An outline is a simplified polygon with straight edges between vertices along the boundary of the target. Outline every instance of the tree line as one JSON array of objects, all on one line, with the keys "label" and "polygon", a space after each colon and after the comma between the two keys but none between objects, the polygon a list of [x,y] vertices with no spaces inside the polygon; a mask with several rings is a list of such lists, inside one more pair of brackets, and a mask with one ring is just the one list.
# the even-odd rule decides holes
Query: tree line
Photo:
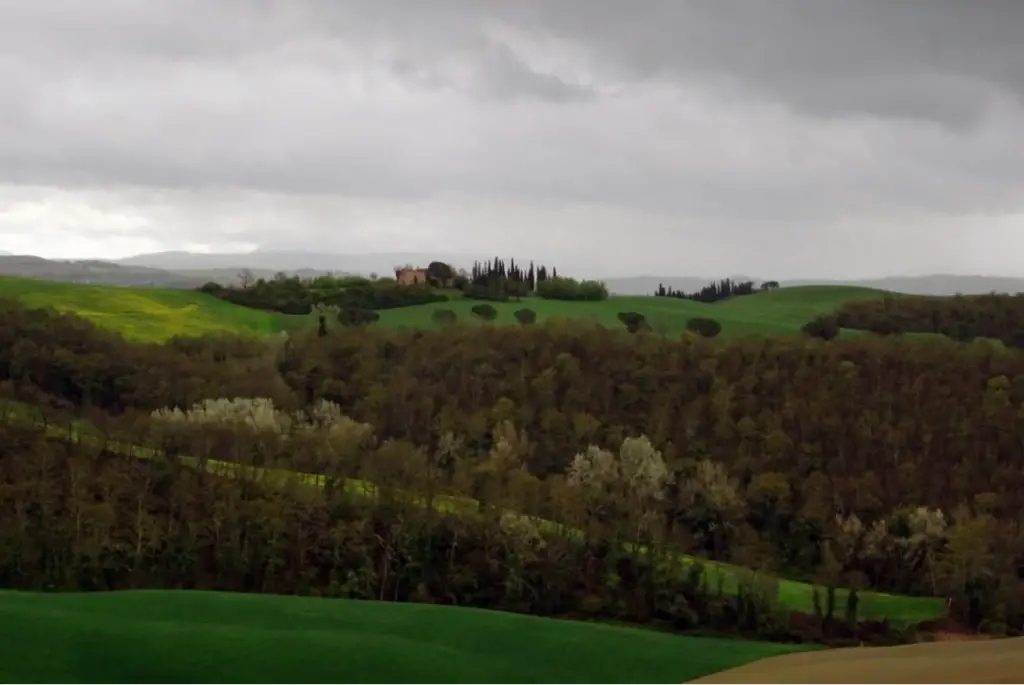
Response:
[{"label": "tree line", "polygon": [[729,277],[718,281],[714,281],[694,292],[687,292],[660,284],[653,294],[658,297],[671,297],[691,300],[704,303],[712,303],[757,292],[777,289],[779,285],[777,281],[766,281],[756,288],[753,281],[735,281]]},{"label": "tree line", "polygon": [[390,309],[448,301],[448,297],[426,284],[399,285],[392,279],[372,280],[360,277],[343,277],[321,276],[309,279],[279,274],[277,278],[245,281],[239,286],[225,285],[211,282],[199,287],[199,291],[240,306],[292,315],[308,315],[318,306],[360,312]]},{"label": "tree line", "polygon": [[545,299],[571,301],[597,301],[607,299],[609,295],[607,288],[602,282],[590,280],[580,280],[568,277],[560,277],[556,267],[536,266],[532,262],[525,269],[512,259],[507,262],[495,256],[493,261],[474,264],[470,273],[460,286],[466,297],[480,300],[501,301],[518,300],[529,295],[535,295]]},{"label": "tree line", "polygon": [[883,335],[896,335],[906,333],[926,333],[941,334],[958,341],[969,341],[979,338],[997,339],[1014,348],[1024,348],[1024,294],[994,294],[946,297],[898,296],[847,302],[834,315],[836,325],[843,328],[864,330]]},{"label": "tree line", "polygon": [[[379,444],[353,473],[389,488],[429,468],[394,456],[395,445],[444,471],[437,486],[409,486],[413,491],[464,494],[580,530],[596,530],[595,539],[654,540],[666,555],[686,553],[834,587],[949,597],[955,616],[966,624],[1011,632],[1024,629],[1024,459],[1017,436],[1024,434],[1024,358],[986,345],[879,337],[825,343],[813,338],[747,338],[723,342],[687,337],[679,339],[557,323],[497,329],[452,327],[433,332],[352,329],[344,335],[318,336],[312,331],[265,341],[237,337],[183,338],[162,346],[129,343],[71,315],[0,303],[0,382],[5,393],[35,405],[154,430],[153,410],[186,410],[210,398],[265,398],[283,412],[307,412],[327,401],[357,425],[369,425]],[[136,442],[236,460],[274,463],[324,473],[333,454],[352,454],[352,448],[322,446],[323,453],[234,437],[213,425],[196,438],[139,435]],[[641,435],[665,465],[660,490],[646,499],[586,473],[621,474]],[[500,425],[523,440],[510,472],[488,460],[502,444]],[[565,518],[573,508],[562,497],[583,497],[587,518]],[[0,444],[37,448],[40,438],[14,436]],[[570,574],[550,560],[535,569]],[[671,606],[671,591],[653,602],[655,607]],[[487,474],[495,480],[476,482],[465,473]],[[610,566],[585,566],[600,577]],[[425,537],[403,541],[428,548]],[[421,525],[410,513],[403,526]],[[590,563],[571,554],[569,565]],[[276,530],[280,544],[292,534]]]}]

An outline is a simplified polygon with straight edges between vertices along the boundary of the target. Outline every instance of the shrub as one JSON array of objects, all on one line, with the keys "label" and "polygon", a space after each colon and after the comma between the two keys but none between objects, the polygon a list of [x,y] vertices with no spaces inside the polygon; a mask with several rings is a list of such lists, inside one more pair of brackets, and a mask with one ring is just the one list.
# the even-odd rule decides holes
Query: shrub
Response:
[{"label": "shrub", "polygon": [[515,312],[514,315],[517,321],[522,325],[530,325],[535,323],[537,318],[536,312],[528,308],[523,308]]},{"label": "shrub", "polygon": [[354,308],[345,308],[338,311],[337,320],[342,326],[351,327],[365,326],[374,323],[379,320],[380,316],[377,312],[370,310]]},{"label": "shrub", "polygon": [[607,299],[609,295],[607,288],[603,282],[590,280],[580,281],[571,278],[559,277],[552,277],[539,282],[537,286],[537,296],[547,299],[573,301],[598,301]]},{"label": "shrub", "polygon": [[440,308],[433,311],[431,317],[433,323],[437,326],[446,326],[451,325],[457,322],[457,313],[449,309]]},{"label": "shrub", "polygon": [[719,335],[722,329],[721,324],[714,319],[702,317],[696,317],[687,321],[686,328],[687,330],[698,334],[706,338],[713,338]]},{"label": "shrub", "polygon": [[476,305],[471,310],[474,315],[486,321],[492,321],[497,318],[498,312],[492,305],[485,303]]},{"label": "shrub", "polygon": [[839,335],[840,329],[836,317],[831,315],[824,315],[816,318],[804,325],[801,330],[805,334],[809,336],[829,340],[835,339]]},{"label": "shrub", "polygon": [[643,314],[635,312],[620,312],[617,316],[620,321],[624,324],[630,333],[636,333],[642,331],[649,331],[650,327]]}]

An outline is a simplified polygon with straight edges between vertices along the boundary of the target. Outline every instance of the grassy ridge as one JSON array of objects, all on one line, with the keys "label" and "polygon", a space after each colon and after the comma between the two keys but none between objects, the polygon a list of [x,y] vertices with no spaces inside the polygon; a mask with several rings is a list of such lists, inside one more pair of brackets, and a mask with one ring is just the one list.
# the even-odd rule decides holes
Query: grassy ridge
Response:
[{"label": "grassy ridge", "polygon": [[769,656],[801,651],[799,646],[721,639],[683,637],[647,630],[559,620],[464,608],[378,602],[185,591],[126,591],[113,593],[63,594],[0,593],[0,680],[7,682],[375,682],[678,683]]},{"label": "grassy ridge", "polygon": [[[834,311],[844,302],[862,299],[879,299],[893,294],[886,291],[867,288],[840,286],[803,286],[745,296],[713,304],[706,304],[676,298],[645,296],[613,297],[601,302],[572,302],[528,298],[520,302],[491,303],[498,312],[496,324],[515,324],[514,311],[525,307],[535,310],[539,321],[556,317],[586,320],[616,329],[623,328],[617,316],[620,312],[631,311],[643,314],[654,330],[671,335],[679,335],[685,331],[687,321],[696,317],[712,317],[722,324],[724,335],[763,334],[792,334],[816,316]],[[480,302],[467,299],[457,299],[446,303],[414,306],[380,312],[379,326],[424,329],[434,328],[431,316],[435,309],[452,309],[464,323],[477,321],[470,310]],[[850,330],[845,334],[857,334]]]},{"label": "grassy ridge", "polygon": [[163,342],[177,335],[198,335],[223,332],[247,332],[257,334],[268,334],[283,329],[288,317],[237,306],[204,294],[187,290],[156,288],[127,288],[54,282],[34,279],[2,276],[0,280],[0,297],[13,297],[32,307],[52,307],[58,311],[75,313],[103,328],[121,333],[127,338],[142,342]]},{"label": "grassy ridge", "polygon": [[[862,591],[859,595],[858,614],[861,619],[888,620],[895,625],[906,626],[946,616],[945,599],[937,597],[915,597]],[[232,478],[242,478],[280,489],[323,487],[324,479],[322,475],[298,472],[286,469],[247,466],[209,458],[205,463],[205,470],[215,475]],[[814,585],[799,581],[779,578],[777,602],[785,609],[810,613],[814,611]],[[710,584],[715,587],[720,581],[725,592],[732,592],[749,570],[724,563],[702,561]],[[432,504],[439,511],[450,513],[477,512],[478,501],[467,497],[437,495]],[[99,439],[90,437],[90,426],[77,422],[69,428],[47,426],[46,431],[55,438],[79,440]],[[104,440],[107,449],[136,458],[153,458],[158,454],[154,448]],[[375,496],[378,488],[373,482],[349,478],[344,484],[346,491],[357,496]],[[30,417],[32,408],[4,400],[0,405],[0,414],[13,417]],[[553,522],[534,518],[533,522],[544,529],[573,533]],[[189,467],[198,468],[201,461],[195,457],[184,456],[178,458]],[[845,606],[848,590],[842,589],[836,592],[838,606]],[[428,503],[414,496],[413,501],[425,507]],[[692,563],[698,560],[685,556],[682,563]]]}]

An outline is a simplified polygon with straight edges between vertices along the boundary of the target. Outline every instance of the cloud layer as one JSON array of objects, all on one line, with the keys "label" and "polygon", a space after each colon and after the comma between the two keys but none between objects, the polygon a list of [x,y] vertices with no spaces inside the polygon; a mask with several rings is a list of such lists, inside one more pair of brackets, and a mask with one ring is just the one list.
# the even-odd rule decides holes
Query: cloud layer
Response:
[{"label": "cloud layer", "polygon": [[647,273],[717,275],[742,271],[779,277],[873,275],[938,271],[1024,273],[1009,257],[1024,240],[1024,4],[1012,0],[969,3],[946,0],[774,0],[770,3],[733,0],[531,0],[343,1],[288,0],[152,0],[142,4],[126,0],[6,1],[0,41],[0,248],[57,256],[112,256],[159,249],[235,249],[256,245],[349,252],[421,249],[449,252],[504,252],[559,260],[592,274]]}]

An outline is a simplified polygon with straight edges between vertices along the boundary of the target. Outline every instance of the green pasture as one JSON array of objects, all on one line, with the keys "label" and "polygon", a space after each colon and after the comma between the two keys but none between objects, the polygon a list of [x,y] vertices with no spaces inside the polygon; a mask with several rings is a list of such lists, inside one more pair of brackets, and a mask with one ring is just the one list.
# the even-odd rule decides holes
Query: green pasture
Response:
[{"label": "green pasture", "polygon": [[[801,286],[754,294],[712,304],[706,304],[676,298],[645,296],[617,296],[601,302],[569,302],[530,297],[518,302],[490,302],[499,314],[494,324],[515,324],[514,312],[522,308],[534,309],[539,321],[554,318],[582,320],[616,329],[624,327],[617,317],[620,312],[632,311],[642,314],[655,331],[671,335],[684,333],[688,320],[697,317],[714,318],[722,324],[724,335],[765,334],[792,334],[816,316],[832,312],[846,301],[862,299],[880,299],[893,293],[876,289],[841,286]],[[461,322],[476,323],[480,321],[470,310],[481,301],[459,298],[446,302],[381,311],[378,326],[397,328],[429,329],[436,327],[431,317],[436,309],[449,309],[455,312]]]},{"label": "green pasture", "polygon": [[0,281],[0,297],[12,297],[31,307],[52,307],[58,311],[74,313],[104,328],[118,332],[130,339],[142,342],[163,342],[177,335],[194,336],[213,333],[239,333],[269,334],[282,329],[288,317],[238,306],[195,291],[161,288],[129,288],[56,282],[34,279],[1,276]]},{"label": "green pasture", "polygon": [[187,591],[126,591],[84,594],[45,594],[0,592],[0,682],[189,683],[326,683],[349,682],[376,683],[679,683],[765,657],[802,650],[798,646],[734,640],[675,636],[655,631],[551,619],[466,608],[316,598]]},{"label": "green pasture", "polygon": [[[0,277],[0,297],[11,296],[33,307],[49,307],[79,315],[107,329],[116,331],[130,339],[147,342],[163,342],[176,335],[199,335],[223,332],[265,334],[285,330],[292,331],[311,326],[312,317],[282,315],[238,306],[195,291],[160,288],[129,288],[56,282],[18,277]],[[817,315],[832,312],[846,301],[894,296],[887,291],[847,286],[802,286],[754,294],[712,304],[704,304],[681,299],[646,296],[617,296],[601,302],[568,302],[531,297],[518,301],[489,303],[499,312],[495,324],[515,325],[514,311],[525,307],[535,311],[539,321],[555,318],[583,321],[617,329],[623,328],[617,314],[627,311],[642,313],[655,331],[675,336],[685,332],[687,322],[694,317],[712,317],[722,323],[724,336],[755,334],[792,334]],[[436,309],[453,309],[462,323],[480,323],[470,310],[482,302],[463,298],[457,291],[446,291],[451,301],[379,311],[380,319],[376,326],[388,328],[434,329],[433,314]],[[844,331],[844,335],[858,335],[858,331]]]}]

